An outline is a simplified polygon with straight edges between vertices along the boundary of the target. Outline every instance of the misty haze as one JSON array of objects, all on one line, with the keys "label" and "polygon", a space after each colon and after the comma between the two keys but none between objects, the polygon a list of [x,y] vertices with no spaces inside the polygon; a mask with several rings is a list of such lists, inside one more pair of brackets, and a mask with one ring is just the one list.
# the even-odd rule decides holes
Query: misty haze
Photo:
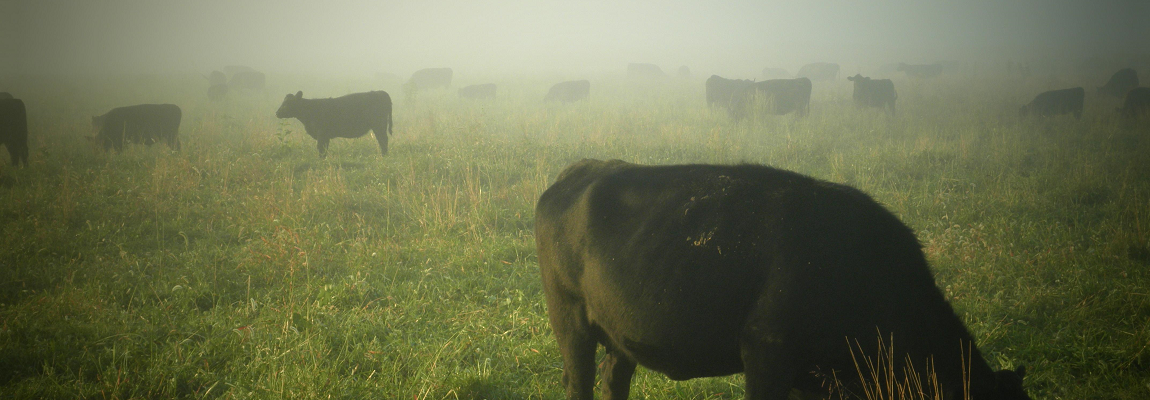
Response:
[{"label": "misty haze", "polygon": [[18,0],[0,2],[0,147],[0,302],[0,398],[762,399],[1150,399],[1150,32],[1150,3],[1142,1],[768,2],[606,1],[267,1]]}]

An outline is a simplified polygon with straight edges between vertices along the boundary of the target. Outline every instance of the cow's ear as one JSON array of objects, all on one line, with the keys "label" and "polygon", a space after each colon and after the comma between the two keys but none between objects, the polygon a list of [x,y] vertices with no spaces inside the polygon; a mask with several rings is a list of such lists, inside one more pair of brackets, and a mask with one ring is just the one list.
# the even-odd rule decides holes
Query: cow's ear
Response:
[{"label": "cow's ear", "polygon": [[296,94],[296,97],[300,99],[302,99],[302,91],[298,91]]},{"label": "cow's ear", "polygon": [[1021,381],[1024,377],[1026,373],[1026,369],[1025,365],[1022,365],[1018,366],[1014,372],[1015,372]]}]

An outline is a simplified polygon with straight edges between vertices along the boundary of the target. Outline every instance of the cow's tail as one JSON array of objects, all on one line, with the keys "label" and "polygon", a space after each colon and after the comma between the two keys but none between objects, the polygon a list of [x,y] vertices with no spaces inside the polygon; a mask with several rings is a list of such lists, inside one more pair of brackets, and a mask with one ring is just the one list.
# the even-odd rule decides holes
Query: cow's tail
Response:
[{"label": "cow's tail", "polygon": [[392,136],[393,132],[393,108],[389,108],[389,112],[387,124],[387,134]]}]

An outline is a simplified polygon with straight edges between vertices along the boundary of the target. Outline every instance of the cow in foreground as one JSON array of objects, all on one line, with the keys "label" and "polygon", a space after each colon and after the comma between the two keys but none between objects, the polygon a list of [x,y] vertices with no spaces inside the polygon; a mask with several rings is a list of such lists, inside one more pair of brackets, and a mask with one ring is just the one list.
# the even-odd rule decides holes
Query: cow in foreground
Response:
[{"label": "cow in foreground", "polygon": [[838,79],[840,68],[837,63],[829,63],[821,62],[819,63],[813,63],[802,66],[795,76],[796,77],[801,78],[805,77],[813,81],[832,81]]},{"label": "cow in foreground", "polygon": [[1131,119],[1143,116],[1150,113],[1150,88],[1146,87],[1138,87],[1128,91],[1124,100],[1123,106],[1118,112],[1125,118]]},{"label": "cow in foreground", "polygon": [[494,99],[496,96],[496,92],[497,88],[496,84],[490,83],[492,84],[480,84],[467,86],[458,90],[459,97],[474,99]]},{"label": "cow in foreground", "polygon": [[304,125],[306,133],[317,141],[317,149],[321,157],[325,157],[331,138],[359,138],[372,131],[378,143],[383,156],[388,153],[388,135],[392,133],[392,102],[388,92],[377,91],[349,94],[338,98],[304,99],[300,91],[293,95],[288,93],[275,115],[279,118],[296,118]]},{"label": "cow in foreground", "polygon": [[937,63],[933,64],[919,65],[899,63],[896,71],[904,72],[908,78],[933,78],[942,74],[943,70],[943,66]]},{"label": "cow in foreground", "polygon": [[101,144],[105,150],[114,148],[116,152],[122,151],[125,142],[136,143],[141,143],[149,146],[158,141],[163,141],[171,148],[178,151],[181,147],[178,134],[179,126],[181,122],[182,112],[178,106],[173,104],[143,104],[137,105],[115,108],[102,115],[92,117],[92,124],[97,133],[94,139],[97,143]]},{"label": "cow in foreground", "polygon": [[1075,88],[1047,91],[1039,94],[1027,105],[1021,107],[1019,111],[1020,116],[1036,115],[1046,117],[1073,113],[1075,119],[1080,119],[1083,111],[1085,91],[1080,87]]},{"label": "cow in foreground", "polygon": [[873,79],[856,74],[855,76],[846,78],[854,83],[853,93],[852,97],[856,107],[863,108],[875,107],[888,109],[889,114],[895,115],[895,103],[897,96],[893,83],[890,79]]},{"label": "cow in foreground", "polygon": [[590,84],[588,80],[575,80],[558,83],[552,86],[546,95],[543,101],[559,101],[563,103],[568,103],[586,99],[589,95]]},{"label": "cow in foreground", "polygon": [[1116,71],[1104,86],[1098,87],[1097,91],[1099,95],[1104,95],[1121,98],[1125,97],[1128,91],[1140,85],[1136,70],[1129,68]]},{"label": "cow in foreground", "polygon": [[811,81],[806,78],[797,78],[795,79],[775,79],[758,82],[754,84],[757,90],[755,94],[759,103],[763,104],[771,114],[780,115],[795,112],[800,116],[805,116],[808,112],[812,87]]},{"label": "cow in foreground", "polygon": [[13,166],[27,166],[29,153],[28,140],[28,130],[25,103],[19,99],[8,98],[0,100],[0,143],[7,148]]},{"label": "cow in foreground", "polygon": [[945,399],[1029,400],[1022,386],[1023,369],[993,371],[974,344],[972,336],[940,292],[913,231],[867,194],[847,186],[821,181],[792,172],[756,165],[721,166],[709,165],[643,166],[617,161],[584,160],[566,168],[540,198],[536,208],[536,241],[547,310],[563,361],[563,381],[569,399],[590,400],[595,382],[597,344],[606,347],[601,374],[603,399],[627,399],[633,371],[638,364],[677,380],[745,373],[746,399],[785,400],[792,389],[827,393],[822,379],[831,375],[856,390],[860,384],[849,343],[872,344],[879,338],[893,338],[897,372],[909,366],[923,374],[931,363]]}]

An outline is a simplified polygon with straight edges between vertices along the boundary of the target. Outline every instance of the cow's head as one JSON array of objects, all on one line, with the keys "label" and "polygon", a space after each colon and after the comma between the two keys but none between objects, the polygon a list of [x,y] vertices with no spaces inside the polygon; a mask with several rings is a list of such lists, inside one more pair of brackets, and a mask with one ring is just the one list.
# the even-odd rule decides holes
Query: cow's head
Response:
[{"label": "cow's head", "polygon": [[986,398],[989,400],[1031,400],[1029,396],[1023,388],[1023,380],[1026,371],[1024,366],[1020,366],[1014,370],[1000,370],[995,373],[996,386],[993,392]]},{"label": "cow's head", "polygon": [[302,98],[302,91],[300,91],[295,94],[288,94],[279,108],[276,113],[277,118],[290,118],[298,116],[298,106],[301,102]]},{"label": "cow's head", "polygon": [[868,80],[870,80],[870,78],[866,77],[864,77],[860,74],[855,74],[857,75],[846,78],[850,81],[855,82],[860,82]]}]

